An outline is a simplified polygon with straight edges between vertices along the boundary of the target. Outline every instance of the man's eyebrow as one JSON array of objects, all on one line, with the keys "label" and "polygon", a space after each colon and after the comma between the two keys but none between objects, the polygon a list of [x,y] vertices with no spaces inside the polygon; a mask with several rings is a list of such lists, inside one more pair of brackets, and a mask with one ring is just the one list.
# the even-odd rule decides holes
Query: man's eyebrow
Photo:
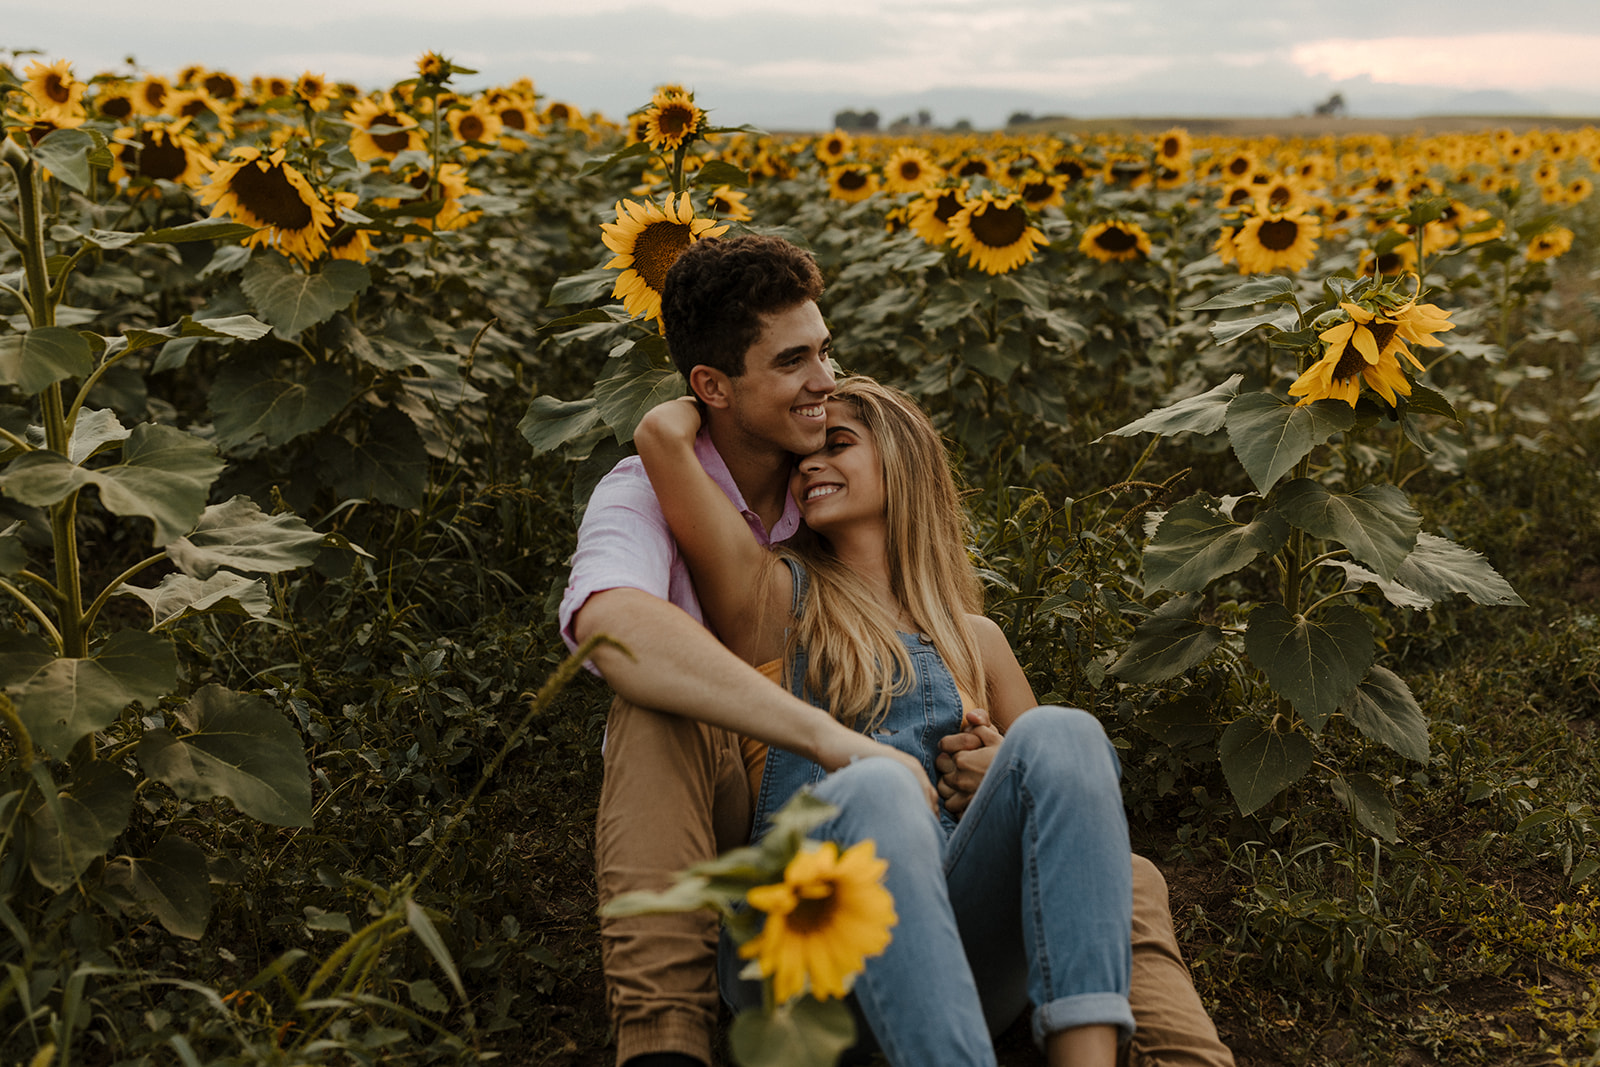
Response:
[{"label": "man's eyebrow", "polygon": [[[779,351],[771,358],[774,364],[784,361],[793,357],[807,354],[812,351],[811,346],[806,344],[797,344]],[[820,350],[826,352],[832,348],[832,337],[823,340]]]}]

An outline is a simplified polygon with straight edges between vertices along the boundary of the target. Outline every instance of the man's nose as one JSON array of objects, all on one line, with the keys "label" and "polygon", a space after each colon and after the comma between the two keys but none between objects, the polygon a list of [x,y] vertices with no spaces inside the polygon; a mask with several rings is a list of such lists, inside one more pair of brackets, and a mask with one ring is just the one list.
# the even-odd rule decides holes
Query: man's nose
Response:
[{"label": "man's nose", "polygon": [[830,394],[834,391],[836,382],[834,374],[826,355],[820,355],[813,364],[813,371],[807,384],[808,389],[813,392],[825,395]]}]

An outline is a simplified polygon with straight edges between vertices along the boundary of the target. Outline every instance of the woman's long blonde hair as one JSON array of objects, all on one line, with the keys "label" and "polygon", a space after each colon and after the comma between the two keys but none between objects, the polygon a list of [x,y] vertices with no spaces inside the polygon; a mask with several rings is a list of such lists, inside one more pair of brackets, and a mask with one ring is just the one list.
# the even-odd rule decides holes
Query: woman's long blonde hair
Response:
[{"label": "woman's long blonde hair", "polygon": [[[915,629],[930,638],[959,686],[978,701],[985,699],[981,658],[966,614],[982,612],[982,588],[967,551],[967,524],[943,442],[926,415],[908,395],[863,376],[840,379],[830,401],[845,402],[872,435],[883,467],[890,588]],[[826,695],[827,705],[841,721],[855,726],[865,713],[868,731],[882,721],[894,696],[910,691],[915,682],[896,617],[836,556],[825,537],[804,530],[786,549],[806,566],[810,584],[787,640],[784,661],[787,676],[797,647],[807,650],[806,692]]]}]

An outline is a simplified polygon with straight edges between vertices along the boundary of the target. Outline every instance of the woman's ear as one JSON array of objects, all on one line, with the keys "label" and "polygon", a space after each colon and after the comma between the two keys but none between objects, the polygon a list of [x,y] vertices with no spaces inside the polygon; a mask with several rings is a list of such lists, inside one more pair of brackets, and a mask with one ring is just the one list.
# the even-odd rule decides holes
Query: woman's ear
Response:
[{"label": "woman's ear", "polygon": [[689,385],[694,394],[709,408],[727,409],[731,404],[731,381],[728,375],[721,371],[707,365],[699,364],[691,369],[689,377]]}]

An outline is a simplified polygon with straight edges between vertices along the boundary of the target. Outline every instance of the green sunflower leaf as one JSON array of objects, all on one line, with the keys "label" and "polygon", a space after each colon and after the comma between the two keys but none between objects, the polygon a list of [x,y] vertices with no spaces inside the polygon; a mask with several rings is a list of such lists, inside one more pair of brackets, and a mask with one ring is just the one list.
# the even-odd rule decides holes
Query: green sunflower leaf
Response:
[{"label": "green sunflower leaf", "polygon": [[1454,408],[1442,394],[1423,385],[1413,383],[1413,390],[1410,396],[1402,398],[1402,410],[1408,415],[1435,415],[1459,422],[1459,417]]},{"label": "green sunflower leaf", "polygon": [[1262,508],[1250,523],[1237,523],[1218,510],[1215,499],[1200,492],[1174,506],[1165,514],[1143,556],[1147,593],[1164,588],[1177,592],[1199,592],[1215,579],[1247,565],[1258,556],[1275,554],[1286,541],[1290,527],[1276,511]]},{"label": "green sunflower leaf", "polygon": [[1292,307],[1282,307],[1235,319],[1221,320],[1211,323],[1208,329],[1217,345],[1227,344],[1261,327],[1269,327],[1275,332],[1288,332],[1300,323],[1298,311]]},{"label": "green sunflower leaf", "polygon": [[79,739],[116,721],[129,704],[136,701],[151,706],[177,684],[177,658],[171,641],[166,637],[132,629],[116,631],[90,658],[57,657],[40,637],[12,632],[0,638],[0,685],[12,696],[18,715],[34,742],[64,761]]},{"label": "green sunflower leaf", "polygon": [[1290,701],[1313,733],[1319,733],[1330,716],[1350,700],[1375,658],[1375,644],[1370,625],[1362,612],[1345,604],[1328,607],[1315,619],[1292,615],[1279,603],[1265,603],[1252,610],[1245,638],[1245,650],[1254,664],[1263,670],[1273,690]]},{"label": "green sunflower leaf", "polygon": [[24,569],[28,562],[26,547],[20,535],[23,524],[20,520],[0,530],[0,575],[12,575]]},{"label": "green sunflower leaf", "polygon": [[300,517],[290,513],[268,515],[247,496],[238,495],[226,502],[207,507],[192,531],[167,545],[167,554],[187,574],[200,579],[208,578],[221,567],[249,573],[276,573],[310,565],[327,542],[326,536],[311,529]]},{"label": "green sunflower leaf", "polygon": [[34,396],[56,381],[87,377],[94,369],[94,357],[88,340],[77,332],[63,327],[40,327],[21,334],[0,337],[0,384],[16,385],[24,395]]},{"label": "green sunflower leaf", "polygon": [[644,344],[636,344],[620,359],[609,363],[610,373],[595,383],[595,406],[601,418],[612,430],[619,444],[630,441],[639,422],[648,411],[663,402],[686,394],[686,387],[683,377],[675,368],[659,366],[650,359]]},{"label": "green sunflower leaf", "polygon": [[749,185],[749,175],[744,169],[722,160],[709,160],[693,176],[697,187],[712,188],[725,185],[744,186]]},{"label": "green sunflower leaf", "polygon": [[39,882],[57,892],[72,884],[94,860],[104,855],[128,824],[134,798],[135,779],[109,761],[95,759],[74,768],[72,781],[51,800],[43,801],[29,813],[28,854],[30,868]]},{"label": "green sunflower leaf", "polygon": [[1109,672],[1128,681],[1145,683],[1160,681],[1178,674],[1201,662],[1222,642],[1222,632],[1218,626],[1199,623],[1194,616],[1204,598],[1198,592],[1171,597],[1150,617],[1139,624],[1127,649],[1109,668]]},{"label": "green sunflower leaf", "polygon": [[1202,434],[1209,434],[1223,427],[1229,403],[1238,395],[1244,375],[1236,373],[1216,387],[1163,408],[1153,410],[1142,417],[1117,429],[1110,431],[1097,440],[1103,440],[1107,436],[1132,436],[1139,433],[1152,432],[1165,435],[1186,431]]},{"label": "green sunflower leaf", "polygon": [[1218,745],[1218,754],[1225,777],[1243,815],[1249,815],[1268,803],[1291,784],[1303,777],[1313,764],[1314,750],[1310,740],[1298,732],[1277,733],[1252,715],[1235,721],[1223,732]]},{"label": "green sunflower leaf", "polygon": [[53,176],[79,193],[87,192],[92,176],[93,165],[91,157],[105,144],[104,139],[85,130],[71,129],[56,129],[47,134],[34,145],[30,154],[40,166],[49,170]]},{"label": "green sunflower leaf", "polygon": [[746,1067],[832,1067],[857,1038],[854,1017],[846,1001],[834,999],[819,1001],[807,994],[775,1009],[770,1015],[757,1008],[747,1009],[736,1016],[729,1030],[728,1039],[736,1061]]},{"label": "green sunflower leaf", "polygon": [[1396,569],[1413,552],[1422,520],[1403,491],[1392,485],[1369,484],[1351,493],[1335,493],[1312,479],[1295,479],[1278,490],[1277,506],[1289,523],[1316,537],[1336,542],[1346,548],[1354,559],[1368,565],[1383,579],[1394,579]]},{"label": "green sunflower leaf", "polygon": [[163,546],[191,529],[203,511],[210,486],[224,465],[210,443],[169,426],[147,423],[134,427],[123,444],[121,464],[91,470],[72,463],[67,457],[41,450],[20,456],[0,476],[0,488],[23,503],[43,508],[88,485],[98,488],[102,504],[116,515],[149,517],[155,523],[154,544]]},{"label": "green sunflower leaf", "polygon": [[89,231],[88,240],[97,246],[109,250],[124,247],[130,244],[177,243],[205,240],[231,240],[248,236],[256,231],[256,227],[236,222],[226,218],[212,218],[172,227],[165,227],[142,232],[117,231],[97,229]]},{"label": "green sunflower leaf", "polygon": [[1355,425],[1355,415],[1351,408],[1341,401],[1327,400],[1304,406],[1293,405],[1268,392],[1258,391],[1240,395],[1228,405],[1226,427],[1233,450],[1260,493],[1264,495],[1305,456],[1336,433],[1347,431]]},{"label": "green sunflower leaf", "polygon": [[164,327],[144,329],[135,328],[124,331],[128,351],[165,343],[170,340],[185,338],[235,340],[256,340],[270,332],[271,326],[248,315],[229,316],[199,321],[185,315],[177,323]]},{"label": "green sunflower leaf", "polygon": [[225,796],[241,811],[261,821],[282,826],[311,826],[310,772],[299,733],[272,704],[263,699],[231,691],[217,684],[201,688],[177,714],[185,733],[181,737],[165,727],[147,731],[134,751],[146,774],[171,786],[180,796],[193,801]]},{"label": "green sunflower leaf", "polygon": [[1358,822],[1370,832],[1387,842],[1394,843],[1398,841],[1395,813],[1378,781],[1368,774],[1359,773],[1341,777],[1334,777],[1329,784],[1334,795],[1347,809],[1353,811]]},{"label": "green sunflower leaf", "polygon": [[575,401],[563,401],[547,395],[534,396],[517,428],[537,455],[550,452],[588,433],[600,425],[601,421],[594,398],[590,397]]},{"label": "green sunflower leaf", "polygon": [[198,941],[203,935],[209,918],[211,903],[209,875],[205,854],[196,846],[181,838],[168,836],[159,841],[148,857],[138,858],[128,857],[107,869],[106,880],[110,885],[125,889],[172,934]]},{"label": "green sunflower leaf", "polygon": [[100,452],[117,446],[130,435],[130,430],[123,427],[115,412],[110,409],[80,410],[74,424],[68,447],[68,459],[75,464],[80,464]]},{"label": "green sunflower leaf", "polygon": [[276,446],[323,427],[350,401],[353,390],[349,374],[341,365],[331,362],[315,362],[296,368],[296,377],[281,376],[274,360],[261,360],[253,347],[220,365],[207,400],[213,415],[217,444],[224,450],[235,448],[259,435],[270,446]]},{"label": "green sunflower leaf", "polygon": [[1433,598],[1425,596],[1397,582],[1386,580],[1355,563],[1345,560],[1326,560],[1321,562],[1321,566],[1342,569],[1347,575],[1345,588],[1358,588],[1367,584],[1375,585],[1381,594],[1392,604],[1414,610],[1423,610],[1431,607],[1436,602]]},{"label": "green sunflower leaf", "polygon": [[1454,593],[1463,593],[1475,603],[1500,606],[1527,606],[1525,602],[1479,553],[1434,535],[1422,533],[1418,535],[1416,547],[1396,571],[1395,578],[1405,586],[1437,601],[1446,599]]},{"label": "green sunflower leaf", "polygon": [[619,270],[597,268],[580,274],[565,276],[557,280],[552,287],[546,306],[551,307],[577,303],[587,303],[611,294],[621,274]]},{"label": "green sunflower leaf", "polygon": [[132,596],[143,601],[152,610],[152,629],[162,629],[184,619],[204,614],[236,614],[259,619],[270,617],[272,601],[263,582],[226,571],[218,571],[204,580],[180,573],[168,574],[152,589],[123,584],[114,589],[114,595]]},{"label": "green sunflower leaf", "polygon": [[355,445],[336,435],[330,442],[320,468],[324,477],[341,497],[374,500],[397,507],[410,509],[421,506],[427,481],[428,456],[421,436],[409,417],[396,409],[386,408],[373,415],[365,433]]},{"label": "green sunflower leaf", "polygon": [[1430,754],[1430,738],[1426,717],[1404,680],[1385,668],[1374,666],[1341,711],[1362,734],[1407,758],[1426,764]]},{"label": "green sunflower leaf", "polygon": [[345,308],[371,284],[371,274],[364,265],[347,260],[330,259],[314,272],[303,271],[294,261],[275,253],[254,255],[244,270],[239,285],[260,316],[273,326],[281,337],[291,339],[313,326],[326,321]]},{"label": "green sunflower leaf", "polygon": [[1292,279],[1278,275],[1264,275],[1251,278],[1242,284],[1204,302],[1190,307],[1185,310],[1218,310],[1252,306],[1264,302],[1280,302],[1292,300],[1295,289]]}]

